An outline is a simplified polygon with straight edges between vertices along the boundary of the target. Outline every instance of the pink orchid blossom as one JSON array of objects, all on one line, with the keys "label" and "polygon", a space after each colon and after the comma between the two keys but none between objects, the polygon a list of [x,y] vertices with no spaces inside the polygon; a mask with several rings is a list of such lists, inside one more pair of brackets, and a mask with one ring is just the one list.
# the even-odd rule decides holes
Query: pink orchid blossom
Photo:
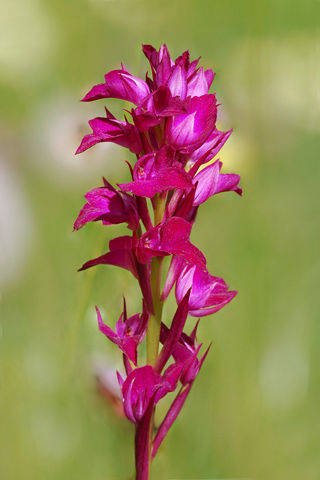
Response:
[{"label": "pink orchid blossom", "polygon": [[112,225],[122,223],[127,223],[129,229],[136,230],[139,225],[139,217],[136,204],[135,199],[126,193],[118,191],[103,178],[104,187],[94,189],[85,194],[84,196],[88,202],[84,206],[80,211],[79,215],[74,225],[74,230],[78,230],[88,223],[94,221],[101,221],[105,225]]},{"label": "pink orchid blossom", "polygon": [[137,365],[137,347],[143,340],[145,335],[148,319],[148,315],[145,311],[141,315],[137,314],[127,319],[126,307],[124,310],[116,324],[115,328],[115,332],[103,322],[99,309],[96,307],[99,329],[107,338],[117,345],[135,366]]}]

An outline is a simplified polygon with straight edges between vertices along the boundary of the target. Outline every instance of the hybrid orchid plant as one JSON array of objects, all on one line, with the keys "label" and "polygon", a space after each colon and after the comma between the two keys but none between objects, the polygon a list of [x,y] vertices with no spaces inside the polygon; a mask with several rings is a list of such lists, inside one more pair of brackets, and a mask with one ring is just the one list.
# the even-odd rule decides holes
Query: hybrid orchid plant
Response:
[{"label": "hybrid orchid plant", "polygon": [[[106,74],[104,83],[97,85],[82,99],[86,102],[101,99],[116,98],[134,104],[125,120],[117,120],[106,107],[106,117],[98,117],[88,122],[93,132],[84,137],[76,153],[80,153],[100,142],[112,142],[129,149],[136,159],[128,164],[131,181],[113,186],[103,177],[103,185],[85,194],[86,202],[74,224],[74,229],[78,230],[89,222],[101,221],[104,226],[125,223],[131,234],[112,239],[109,244],[109,251],[101,256],[85,263],[80,270],[103,264],[117,266],[128,270],[138,282],[141,292],[141,312],[128,317],[125,300],[123,311],[113,330],[105,324],[97,307],[98,326],[101,332],[123,352],[125,379],[117,372],[124,414],[135,426],[135,454],[136,480],[149,480],[151,463],[167,433],[179,414],[211,346],[201,355],[196,335],[199,319],[190,334],[184,332],[187,316],[202,317],[217,312],[234,298],[236,291],[230,291],[224,280],[209,274],[206,265],[206,258],[200,250],[190,242],[190,235],[200,205],[219,192],[233,191],[242,195],[238,174],[221,174],[222,163],[215,157],[232,132],[218,131],[216,124],[218,106],[215,94],[208,93],[214,78],[214,72],[198,66],[199,60],[190,61],[188,50],[173,61],[165,44],[158,51],[150,45],[143,45],[143,52],[150,64],[151,76],[147,74],[145,80],[133,76],[123,66]],[[156,404],[169,393],[178,390],[161,424],[155,428],[154,419]],[[162,320],[163,305],[174,286],[177,306],[171,322]],[[139,346],[146,336],[146,354],[138,356]],[[163,272],[163,261],[166,256],[172,257],[167,272]]]}]

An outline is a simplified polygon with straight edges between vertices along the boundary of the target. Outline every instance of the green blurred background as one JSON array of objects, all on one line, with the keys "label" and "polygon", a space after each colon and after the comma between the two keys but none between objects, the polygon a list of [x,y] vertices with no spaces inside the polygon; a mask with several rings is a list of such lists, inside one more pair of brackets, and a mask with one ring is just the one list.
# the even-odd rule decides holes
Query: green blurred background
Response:
[{"label": "green blurred background", "polygon": [[4,480],[124,480],[133,475],[133,425],[118,416],[96,390],[95,373],[121,367],[120,353],[97,330],[94,305],[100,306],[106,322],[113,326],[122,309],[122,293],[126,294],[130,315],[140,308],[139,291],[127,272],[103,266],[92,272],[76,273],[83,262],[106,250],[109,238],[127,233],[123,226],[103,229],[96,223],[72,235],[72,225],[83,203],[83,193],[101,184],[102,174],[115,183],[128,179],[123,160],[126,154],[119,146],[99,145],[78,157],[73,155],[84,133],[88,133],[87,120],[103,114],[104,103],[117,115],[124,106],[120,101],[79,104],[79,99],[110,70],[119,67],[121,61],[135,75],[144,77],[148,64],[141,52],[141,43],[166,44],[174,58],[189,48],[192,59],[202,56],[201,64],[217,73],[212,89],[220,101],[219,128],[235,130],[221,154],[225,172],[239,172],[244,193],[242,199],[231,192],[210,199],[200,212],[191,239],[205,253],[211,273],[224,278],[240,294],[222,311],[201,321],[198,338],[207,346],[213,340],[212,348],[181,415],[166,440],[155,463],[154,478],[201,479],[236,478],[296,480],[320,478],[320,440],[319,291],[320,269],[319,246],[319,56],[319,2],[297,0],[242,1],[166,0],[160,2],[137,0],[10,0],[0,5],[0,195],[1,423],[0,478]]}]

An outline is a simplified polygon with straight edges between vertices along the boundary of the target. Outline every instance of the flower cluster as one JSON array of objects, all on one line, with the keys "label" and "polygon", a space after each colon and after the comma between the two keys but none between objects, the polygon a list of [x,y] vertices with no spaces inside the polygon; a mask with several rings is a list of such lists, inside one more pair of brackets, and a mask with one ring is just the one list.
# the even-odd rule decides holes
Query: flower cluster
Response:
[{"label": "flower cluster", "polygon": [[[117,120],[107,108],[105,117],[98,117],[88,122],[93,132],[84,137],[77,151],[82,152],[100,142],[112,142],[129,149],[136,157],[134,164],[128,164],[132,181],[118,184],[116,188],[103,179],[103,185],[85,194],[86,202],[73,226],[76,231],[89,222],[100,221],[105,225],[125,223],[132,234],[110,240],[108,252],[84,264],[80,270],[101,264],[114,265],[127,269],[138,280],[142,294],[142,312],[128,318],[125,305],[114,331],[105,324],[97,308],[99,330],[123,352],[126,378],[118,377],[124,411],[127,418],[136,425],[136,480],[148,479],[150,463],[161,443],[180,411],[207,354],[208,350],[199,358],[201,345],[197,344],[196,333],[197,325],[189,337],[183,330],[188,315],[202,317],[218,311],[236,295],[236,291],[230,291],[224,280],[210,274],[207,269],[205,256],[190,240],[190,234],[200,205],[217,193],[231,191],[242,194],[238,175],[221,173],[222,163],[215,157],[232,132],[223,132],[216,129],[217,107],[216,95],[208,93],[214,78],[213,72],[198,66],[198,60],[190,61],[188,50],[173,61],[165,44],[158,51],[150,45],[143,45],[143,52],[150,63],[151,75],[144,80],[133,76],[123,67],[105,74],[105,83],[94,86],[82,101],[115,98],[134,104],[123,120]],[[177,389],[179,384],[179,390],[167,414],[153,439],[153,421],[155,404],[167,394]],[[177,308],[169,327],[162,321],[162,305],[175,285]],[[138,357],[138,346],[147,336],[147,358],[143,365]],[[162,272],[163,259],[171,255],[171,263],[165,276]]]}]

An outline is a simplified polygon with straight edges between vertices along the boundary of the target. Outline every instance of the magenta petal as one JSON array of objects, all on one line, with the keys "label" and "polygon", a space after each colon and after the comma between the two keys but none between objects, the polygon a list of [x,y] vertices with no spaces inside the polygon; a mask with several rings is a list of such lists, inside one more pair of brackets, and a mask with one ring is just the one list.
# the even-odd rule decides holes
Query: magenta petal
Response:
[{"label": "magenta petal", "polygon": [[121,74],[122,81],[126,91],[126,95],[123,99],[130,101],[138,106],[142,102],[145,97],[150,94],[150,89],[146,82],[140,79],[141,78],[134,77],[130,74]]},{"label": "magenta petal", "polygon": [[217,161],[209,165],[203,169],[193,178],[193,182],[196,187],[196,191],[193,205],[197,206],[203,203],[211,196],[215,194],[227,191],[236,191],[240,196],[242,193],[242,189],[238,185],[241,176],[234,174],[221,174],[220,172],[222,164],[218,159]]},{"label": "magenta petal", "polygon": [[157,68],[158,64],[158,53],[156,49],[151,45],[145,44],[147,45],[142,44],[142,51],[149,61],[152,68]]},{"label": "magenta petal", "polygon": [[184,361],[184,368],[182,372],[180,380],[183,385],[192,384],[198,374],[209,351],[211,347],[211,343],[202,358],[198,361],[197,354],[202,345],[201,344],[196,348],[194,354],[190,355],[188,359]]},{"label": "magenta petal", "polygon": [[173,71],[173,72],[168,81],[168,86],[170,90],[173,97],[178,96],[182,99],[186,99],[187,87],[187,77],[185,69],[181,66],[176,66]]},{"label": "magenta petal", "polygon": [[191,293],[189,299],[189,315],[196,316],[204,316],[216,312],[232,300],[237,292],[233,291],[228,291],[228,287],[222,278],[212,276],[206,269],[202,269],[196,266],[186,265],[180,272],[176,282],[176,289],[175,291],[177,302],[181,301],[187,291],[192,287]]},{"label": "magenta petal", "polygon": [[112,142],[129,149],[133,153],[141,153],[142,147],[139,132],[135,126],[125,121],[121,121],[114,119],[107,110],[107,117],[98,117],[89,121],[89,124],[93,131],[93,133],[85,136],[75,154],[81,153],[97,143],[104,142]]},{"label": "magenta petal", "polygon": [[240,176],[236,174],[220,174],[218,188],[216,193],[218,193],[228,191],[233,191],[239,195],[242,196],[242,189],[238,184],[240,180]]},{"label": "magenta petal", "polygon": [[83,152],[100,142],[100,138],[93,134],[87,134],[89,135],[85,135],[82,140],[80,145],[76,151],[75,154],[78,154]]},{"label": "magenta petal", "polygon": [[132,115],[134,123],[138,130],[142,132],[147,130],[151,127],[157,125],[162,121],[163,117],[168,117],[182,114],[187,112],[183,101],[180,97],[172,97],[169,87],[162,86],[154,91],[140,103],[139,107],[132,111]]},{"label": "magenta petal", "polygon": [[167,142],[175,148],[184,152],[189,152],[195,150],[200,147],[211,134],[215,127],[217,112],[216,100],[215,96],[211,94],[207,94],[199,97],[186,98],[186,106],[188,113],[174,117],[169,117],[166,126],[166,132]]},{"label": "magenta petal", "polygon": [[123,355],[123,361],[125,370],[127,375],[129,375],[132,371],[133,369],[131,364],[128,358],[124,353]]},{"label": "magenta petal", "polygon": [[124,382],[124,381],[120,373],[118,371],[116,372],[118,381],[120,388],[122,388],[122,386]]},{"label": "magenta petal", "polygon": [[188,68],[188,82],[189,82],[197,71],[198,70],[197,68],[200,58],[199,56],[199,58],[191,62]]},{"label": "magenta petal", "polygon": [[195,73],[189,81],[188,79],[188,87],[187,96],[201,96],[207,94],[212,83],[214,76],[212,70],[207,70],[205,73],[203,67],[201,67],[196,74]]},{"label": "magenta petal", "polygon": [[139,342],[139,337],[137,336],[133,336],[135,337],[123,338],[121,339],[118,344],[121,349],[126,355],[133,363],[136,367],[137,365],[137,346]]},{"label": "magenta petal", "polygon": [[159,226],[155,227],[146,233],[140,238],[136,248],[136,254],[140,263],[148,263],[150,259],[156,256],[164,256],[172,254],[182,258],[188,262],[201,268],[205,268],[206,260],[202,252],[189,242],[189,238],[192,226],[192,225],[183,219],[178,217],[172,217]]},{"label": "magenta petal", "polygon": [[82,100],[82,101],[86,102],[87,101],[92,101],[104,98],[106,97],[106,85],[104,84],[99,84],[95,86],[94,86]]},{"label": "magenta petal", "polygon": [[215,76],[215,73],[210,69],[209,69],[205,71],[205,75],[208,87],[208,91],[209,90],[211,86]]},{"label": "magenta petal", "polygon": [[[219,302],[219,304],[214,306],[190,310],[189,313],[192,316],[197,317],[201,317],[209,315],[215,313],[221,309],[226,305],[236,296],[238,292],[236,291],[228,291],[227,295],[226,295],[224,300]],[[209,301],[206,303],[210,303],[210,299]]]},{"label": "magenta petal", "polygon": [[183,363],[177,362],[170,365],[165,371],[162,378],[162,384],[157,393],[155,400],[157,402],[164,396],[169,392],[173,392],[176,389],[179,378],[180,380],[181,373],[183,369]]},{"label": "magenta petal", "polygon": [[88,223],[88,222],[101,220],[104,225],[109,225],[123,223],[128,223],[128,228],[134,230],[138,228],[139,220],[135,199],[129,195],[116,190],[104,179],[105,186],[100,188],[93,189],[85,194],[86,201],[88,201],[81,210],[77,219],[74,225],[74,230],[78,230]]},{"label": "magenta petal", "polygon": [[206,261],[205,257],[199,249],[190,243],[189,238],[192,226],[192,225],[183,219],[178,217],[171,217],[163,226],[162,236],[163,248],[173,254],[184,259],[188,262],[201,268],[205,268]]},{"label": "magenta petal", "polygon": [[132,238],[128,236],[124,236],[122,237],[118,237],[110,241],[109,244],[110,251],[103,255],[87,262],[78,270],[81,271],[94,266],[102,264],[118,266],[128,270],[137,278],[137,271],[134,257],[132,251]]},{"label": "magenta petal", "polygon": [[[124,412],[127,418],[134,423],[136,423],[136,419],[133,411],[132,392],[134,380],[134,378],[133,378],[127,389],[126,395],[123,400],[123,402]],[[123,384],[121,387],[122,388]]]},{"label": "magenta petal", "polygon": [[202,164],[206,163],[215,157],[230,136],[232,132],[232,130],[225,132],[219,131],[215,127],[208,139],[197,149],[186,156],[186,160],[193,165],[189,173],[194,176]]},{"label": "magenta petal", "polygon": [[167,298],[182,269],[184,267],[184,263],[183,259],[173,256],[169,267],[163,288],[161,297],[161,301],[165,301]]},{"label": "magenta petal", "polygon": [[[130,373],[122,384],[121,391],[125,412],[129,419],[135,423],[139,423],[144,414],[149,402],[155,391],[159,389],[163,381],[161,376],[156,374],[150,365],[144,365],[146,366],[136,368]],[[131,411],[132,409],[134,419],[131,418]],[[130,407],[128,406],[130,401]]]},{"label": "magenta petal", "polygon": [[146,96],[151,92],[146,82],[138,78],[133,76],[127,72],[123,69],[124,70],[114,70],[105,75],[105,91],[104,98],[116,98],[126,100],[138,105],[142,100]]},{"label": "magenta petal", "polygon": [[148,59],[152,70],[155,81],[157,87],[159,87],[166,84],[169,78],[174,64],[169,53],[167,46],[164,44],[160,46],[159,53],[152,45],[143,45],[143,52]]},{"label": "magenta petal", "polygon": [[170,145],[166,145],[157,152],[145,155],[137,161],[133,170],[133,175],[134,181],[129,183],[119,185],[122,190],[129,191],[135,195],[144,197],[151,198],[158,192],[164,192],[173,189],[188,189],[192,184],[192,180],[189,174],[184,170],[179,162],[175,160],[175,151]]},{"label": "magenta petal", "polygon": [[119,186],[122,190],[130,192],[135,195],[148,198],[152,198],[157,192],[163,192],[177,188],[182,189],[187,189],[190,185],[190,180],[187,173],[183,170],[172,167],[168,167],[160,172],[152,179],[140,180],[136,180],[132,182],[123,184],[119,184]]},{"label": "magenta petal", "polygon": [[162,45],[160,48],[159,53],[159,64],[157,65],[156,72],[156,82],[158,87],[163,86],[161,85],[166,85],[171,74],[173,62],[171,58],[168,50],[166,45]]},{"label": "magenta petal", "polygon": [[107,336],[107,338],[111,340],[112,342],[116,343],[115,341],[117,337],[117,334],[103,322],[100,312],[97,306],[96,308],[98,323],[99,329],[103,334]]},{"label": "magenta petal", "polygon": [[194,206],[193,208],[195,194],[196,190],[192,189],[184,197],[180,202],[174,214],[175,216],[180,217],[190,222],[191,224],[194,221],[190,219],[190,216],[193,217],[193,213],[195,210]]},{"label": "magenta petal", "polygon": [[145,311],[141,315],[137,314],[129,318],[126,315],[126,308],[124,310],[116,324],[115,332],[106,325],[104,323],[98,308],[96,306],[99,330],[110,340],[117,345],[128,358],[137,366],[137,345],[142,342],[146,331],[148,316]]}]

